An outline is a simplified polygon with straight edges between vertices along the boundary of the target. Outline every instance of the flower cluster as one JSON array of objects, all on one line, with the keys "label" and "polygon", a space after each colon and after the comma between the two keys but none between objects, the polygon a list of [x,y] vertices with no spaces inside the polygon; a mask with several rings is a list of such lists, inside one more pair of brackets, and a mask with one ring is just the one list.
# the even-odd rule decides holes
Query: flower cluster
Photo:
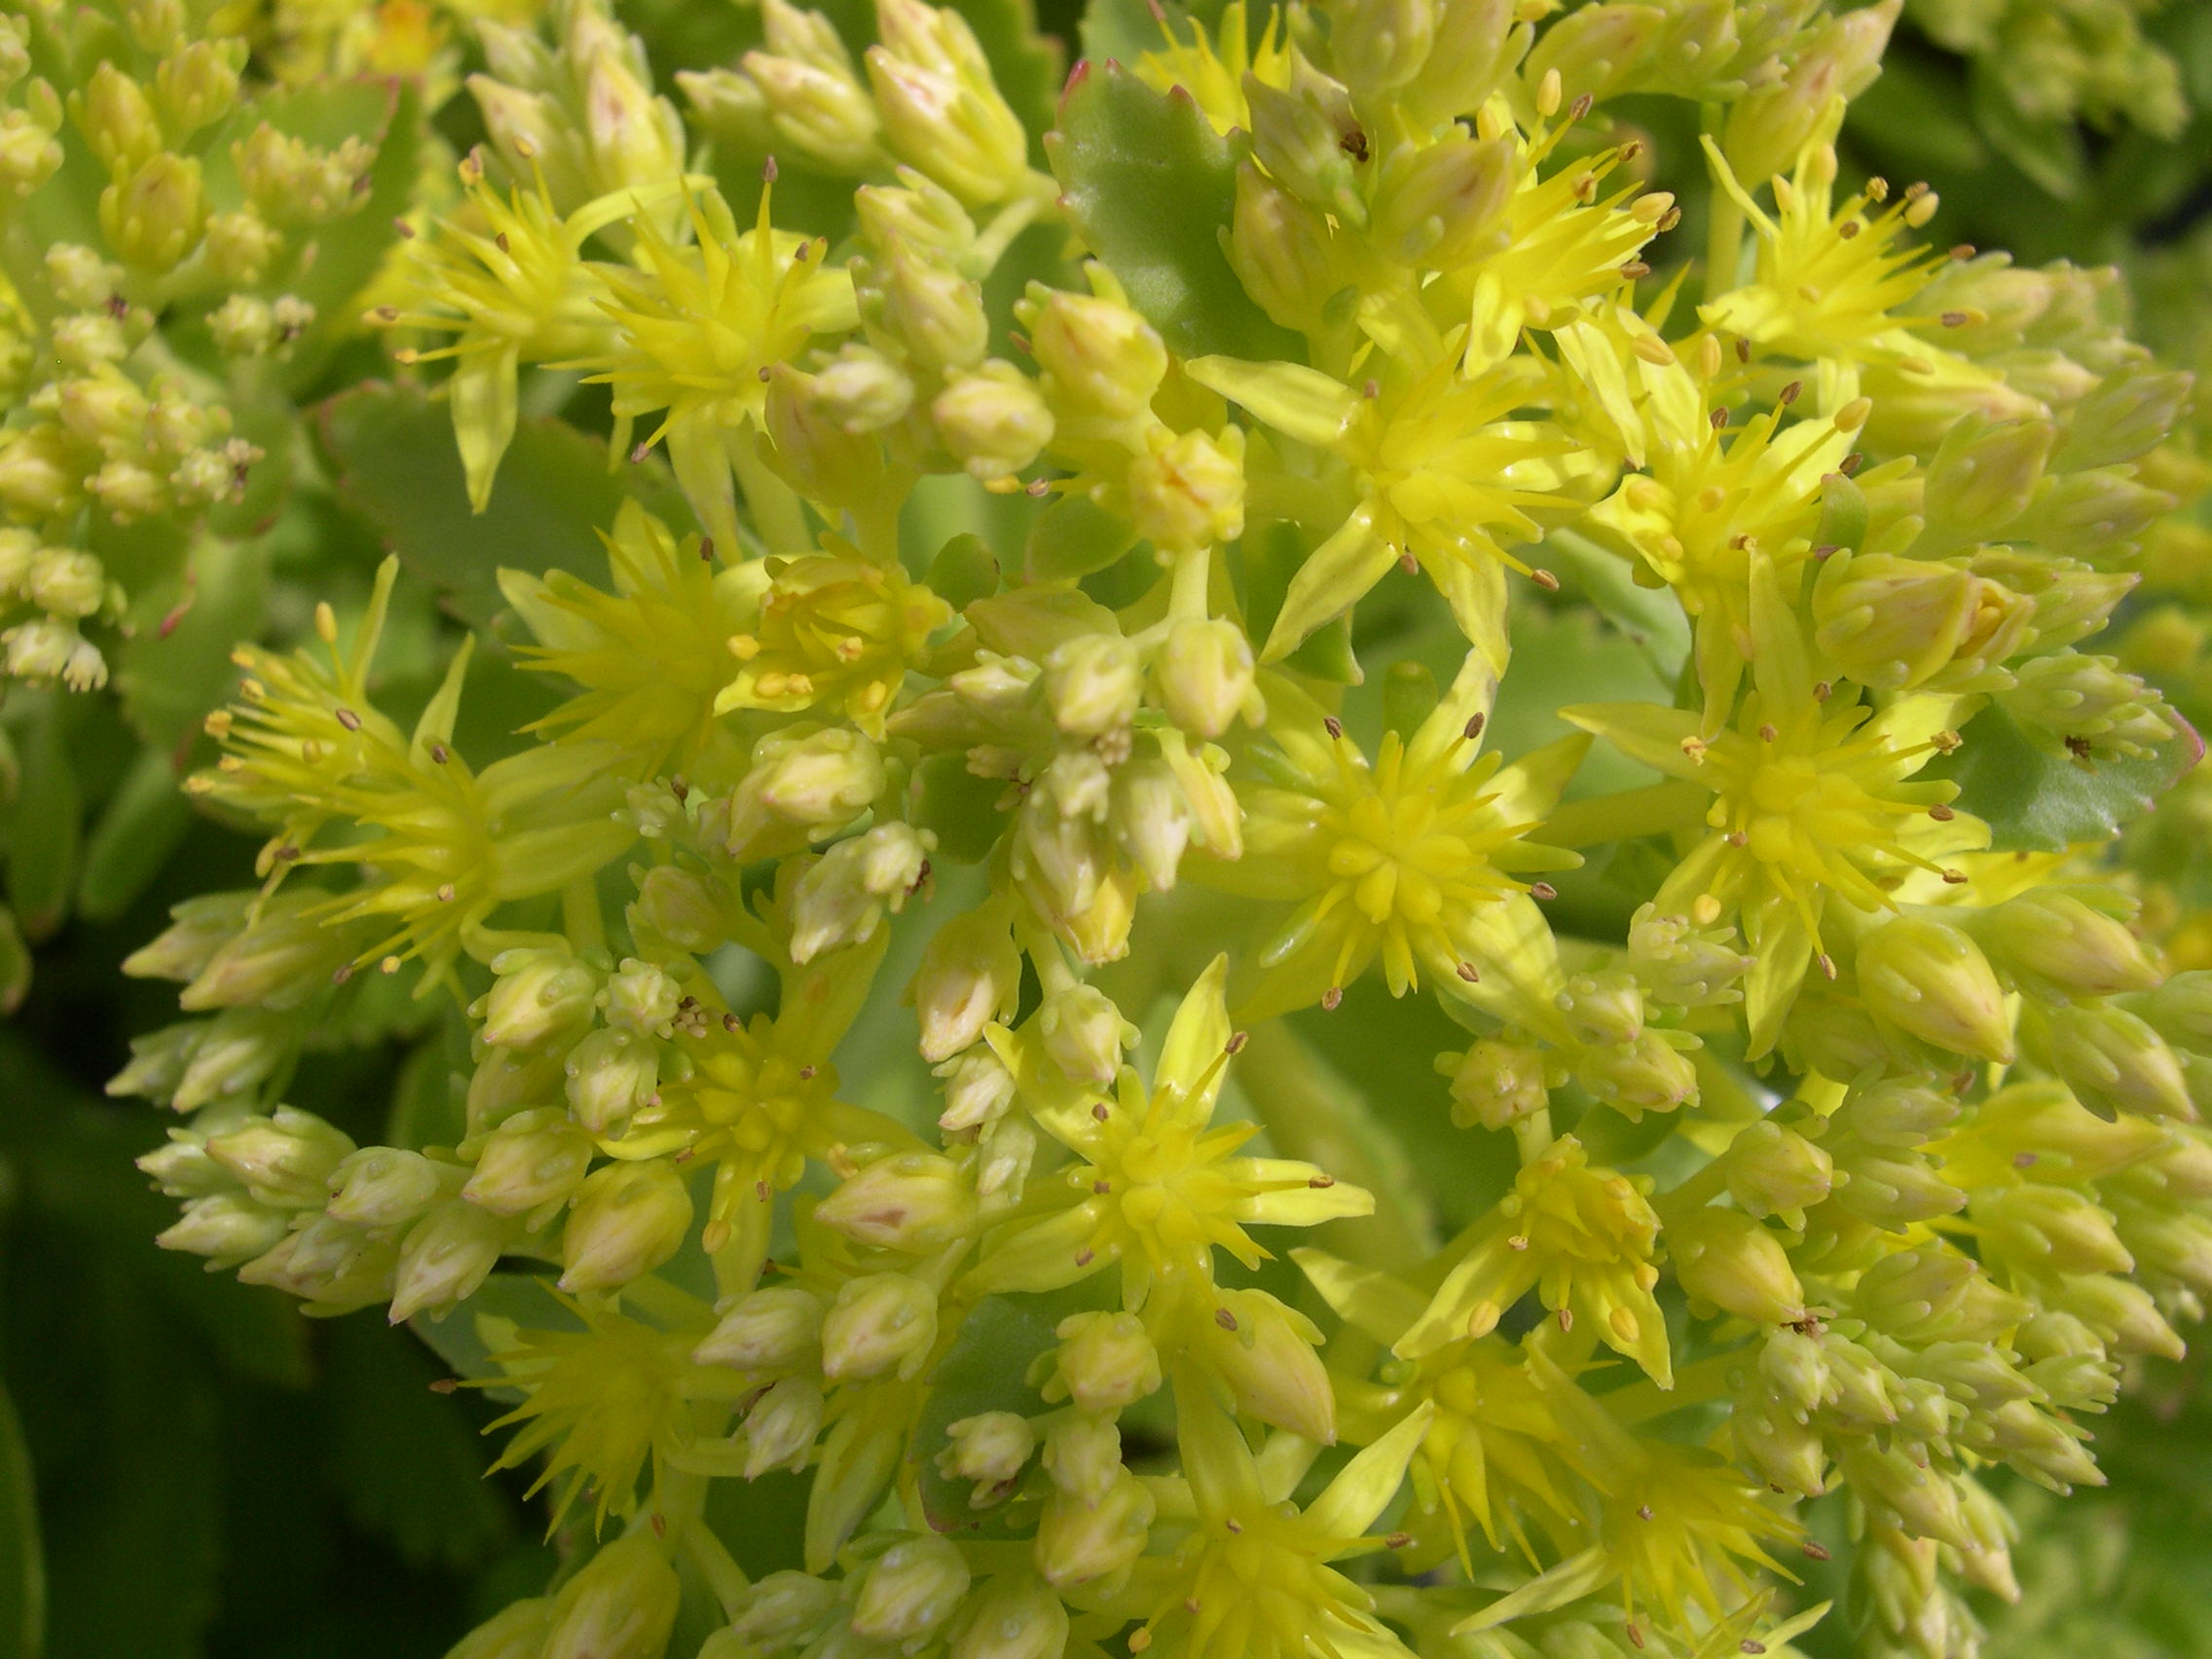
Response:
[{"label": "flower cluster", "polygon": [[[642,47],[588,0],[533,31],[492,23],[471,92],[490,138],[379,281],[369,318],[445,400],[473,507],[515,466],[523,409],[573,401],[625,481],[600,583],[571,568],[503,570],[484,653],[550,692],[515,740],[463,756],[483,667],[464,643],[407,724],[374,680],[398,567],[297,652],[250,647],[199,795],[268,830],[259,889],[196,901],[131,963],[211,1016],[152,1035],[117,1085],[185,1115],[144,1168],[185,1210],[164,1240],[332,1313],[382,1305],[512,1405],[504,1465],[535,1460],[575,1557],[562,1579],[463,1641],[466,1659],[1088,1654],[1564,1659],[1777,1651],[1825,1611],[1801,1579],[1848,1577],[1871,1652],[1967,1659],[1981,1641],[1966,1587],[2016,1597],[2004,1472],[2060,1491],[2099,1480],[2088,1423],[2212,1293],[2212,954],[2200,919],[2113,848],[2201,751],[2158,690],[2094,645],[2152,553],[2200,570],[2166,520],[2200,481],[2173,438],[2191,387],[2121,332],[2110,275],[1922,244],[1935,195],[1844,173],[1838,126],[1876,73],[1899,4],[1512,5],[1504,0],[1348,0],[1103,18],[1123,59],[1078,64],[1054,112],[1032,94],[1051,53],[1007,12],[880,0],[865,50],[827,16],[764,0],[759,46],[659,95]],[[283,1100],[292,1071],[363,1001],[412,990],[463,1024],[407,1135],[366,1147]],[[715,1482],[805,1474],[800,1567],[757,1576],[712,1519]],[[1704,131],[1672,154],[1627,113],[1690,99]]]}]

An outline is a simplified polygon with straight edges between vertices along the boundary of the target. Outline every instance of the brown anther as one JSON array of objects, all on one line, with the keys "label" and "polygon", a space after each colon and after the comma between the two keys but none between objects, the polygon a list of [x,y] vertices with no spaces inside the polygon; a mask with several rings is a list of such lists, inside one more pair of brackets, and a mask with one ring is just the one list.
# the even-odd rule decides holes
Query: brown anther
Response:
[{"label": "brown anther", "polygon": [[2092,756],[2092,745],[2086,737],[2078,734],[2065,737],[2063,741],[2065,749],[2076,758],[2086,762]]},{"label": "brown anther", "polygon": [[1111,1182],[1107,1180],[1100,1180],[1093,1183],[1091,1191],[1096,1195],[1104,1196],[1111,1193]]},{"label": "brown anther", "polygon": [[1942,872],[1941,877],[1942,882],[1947,885],[1962,885],[1967,884],[1970,878],[1965,872],[1955,869],[1947,869]]},{"label": "brown anther", "polygon": [[1506,1241],[1508,1248],[1517,1252],[1525,1251],[1530,1248],[1530,1240],[1526,1235],[1515,1235],[1508,1237]]},{"label": "brown anther", "polygon": [[1777,741],[1779,733],[1771,723],[1763,723],[1757,729],[1757,735],[1764,742],[1771,743]]},{"label": "brown anther", "polygon": [[697,1149],[693,1147],[683,1147],[674,1154],[671,1160],[672,1163],[680,1165],[690,1161],[697,1157]]},{"label": "brown anther", "polygon": [[1816,954],[1816,964],[1825,978],[1832,982],[1838,977],[1838,971],[1834,960],[1825,951]]},{"label": "brown anther", "polygon": [[1792,405],[1802,393],[1802,382],[1792,381],[1784,387],[1778,396],[1779,402],[1785,406]]},{"label": "brown anther", "polygon": [[1825,1562],[1831,1559],[1830,1552],[1817,1542],[1807,1539],[1801,1546],[1802,1552],[1808,1559],[1820,1562]]},{"label": "brown anther", "polygon": [[1623,278],[1633,281],[1649,275],[1651,269],[1644,261],[1629,261],[1621,267],[1619,274]]},{"label": "brown anther", "polygon": [[1561,588],[1561,582],[1557,575],[1547,570],[1537,568],[1530,571],[1530,579],[1538,586],[1548,592],[1558,592]]},{"label": "brown anther", "polygon": [[1468,984],[1480,982],[1480,973],[1472,962],[1462,961],[1456,965],[1456,976]]},{"label": "brown anther", "polygon": [[1462,729],[1462,735],[1465,740],[1471,742],[1479,740],[1487,722],[1487,716],[1479,712],[1471,715]]},{"label": "brown anther", "polygon": [[302,855],[302,848],[287,844],[277,848],[273,856],[281,861],[290,862],[299,859]]},{"label": "brown anther", "polygon": [[1639,1626],[1633,1621],[1627,1621],[1624,1627],[1624,1631],[1633,1646],[1641,1651],[1644,1645],[1644,1640]]},{"label": "brown anther", "polygon": [[1854,476],[1863,463],[1864,456],[1859,452],[1853,452],[1845,457],[1837,469],[1846,477]]},{"label": "brown anther", "polygon": [[732,1012],[724,1012],[721,1016],[721,1023],[725,1031],[734,1034],[742,1028],[742,1023],[738,1016]]},{"label": "brown anther", "polygon": [[689,784],[681,774],[671,776],[670,783],[671,792],[681,803],[688,799]]},{"label": "brown anther", "polygon": [[2039,1155],[2031,1151],[2025,1151],[2014,1155],[2012,1161],[2013,1166],[2022,1169],[2033,1167],[2039,1161]]},{"label": "brown anther", "polygon": [[342,985],[351,978],[355,966],[351,964],[344,964],[333,970],[331,977],[332,983]]},{"label": "brown anther", "polygon": [[1662,235],[1672,231],[1679,225],[1682,216],[1680,207],[1670,207],[1654,225],[1654,233]]},{"label": "brown anther", "polygon": [[1234,1517],[1226,1517],[1225,1522],[1226,1528],[1230,1532],[1240,1535],[1244,1530],[1240,1523]]},{"label": "brown anther", "polygon": [[1956,818],[1955,810],[1946,804],[1935,804],[1928,809],[1928,814],[1934,821],[1946,823],[1951,822]]},{"label": "brown anther", "polygon": [[494,240],[498,249],[502,252],[508,252],[510,248],[509,239],[504,231],[496,233]]},{"label": "brown anther", "polygon": [[1557,898],[1557,890],[1550,883],[1539,880],[1530,884],[1530,896],[1539,901],[1549,901]]},{"label": "brown anther", "polygon": [[1225,1307],[1215,1309],[1214,1319],[1217,1325],[1224,1330],[1234,1332],[1239,1327],[1233,1312]]},{"label": "brown anther", "polygon": [[450,758],[450,753],[444,745],[439,743],[434,743],[429,746],[428,755],[434,764],[442,765],[447,764]]},{"label": "brown anther", "polygon": [[1382,1540],[1386,1549],[1394,1551],[1405,1549],[1414,1542],[1413,1534],[1403,1531],[1396,1531],[1386,1535]]},{"label": "brown anther", "polygon": [[755,1186],[756,1200],[764,1203],[772,1200],[772,1189],[769,1182],[764,1179],[756,1180]]},{"label": "brown anther", "polygon": [[650,1516],[649,1521],[650,1528],[656,1538],[665,1537],[667,1530],[667,1523],[665,1517],[657,1512]]},{"label": "brown anther", "polygon": [[1594,105],[1594,95],[1587,92],[1577,95],[1568,107],[1567,116],[1569,123],[1577,123],[1587,117]]},{"label": "brown anther", "polygon": [[1636,1512],[1638,1519],[1646,1522],[1654,1520],[1654,1512],[1648,1504],[1639,1506]]},{"label": "brown anther", "polygon": [[1831,698],[1833,693],[1831,682],[1825,681],[1819,681],[1814,687],[1814,693],[1816,701],[1824,704]]},{"label": "brown anther", "polygon": [[456,897],[456,889],[450,882],[439,886],[435,891],[435,898],[442,903],[453,903]]},{"label": "brown anther", "polygon": [[1381,387],[1378,379],[1371,377],[1362,382],[1362,395],[1364,399],[1372,401],[1380,398]]},{"label": "brown anther", "polygon": [[715,544],[712,536],[702,536],[699,547],[699,554],[702,562],[711,562],[715,553]]},{"label": "brown anther", "polygon": [[1088,1268],[1095,1258],[1095,1252],[1087,1247],[1077,1252],[1074,1258],[1075,1265],[1080,1268]]},{"label": "brown anther", "polygon": [[1249,1033],[1241,1030],[1232,1033],[1225,1046],[1226,1052],[1232,1056],[1240,1052],[1249,1041]]},{"label": "brown anther", "polygon": [[1324,727],[1332,741],[1341,740],[1344,735],[1344,728],[1340,719],[1333,716],[1325,716],[1323,721]]},{"label": "brown anther", "polygon": [[342,727],[350,732],[360,730],[362,723],[358,715],[350,709],[340,706],[334,711],[335,717]]},{"label": "brown anther", "polygon": [[404,240],[412,240],[418,235],[417,230],[404,218],[395,217],[392,221],[392,227],[395,233]]},{"label": "brown anther", "polygon": [[1730,847],[1741,848],[1748,845],[1748,834],[1741,830],[1731,831],[1723,838]]},{"label": "brown anther", "polygon": [[1559,1327],[1563,1334],[1571,1332],[1574,1321],[1574,1316],[1571,1308],[1562,1307],[1556,1311],[1556,1316]]},{"label": "brown anther", "polygon": [[1105,1102],[1101,1101],[1094,1104],[1091,1109],[1091,1115],[1095,1121],[1102,1123],[1106,1122],[1110,1115],[1110,1110]]},{"label": "brown anther", "polygon": [[1962,262],[1973,258],[1976,251],[1972,243],[1959,243],[1948,250],[1948,257],[1953,260]]},{"label": "brown anther", "polygon": [[437,1394],[448,1395],[455,1393],[461,1385],[459,1380],[448,1378],[441,1378],[431,1382],[428,1385],[429,1391]]},{"label": "brown anther", "polygon": [[1713,429],[1717,432],[1725,429],[1728,424],[1728,414],[1726,410],[1721,408],[1715,408],[1710,412],[1709,423]]},{"label": "brown anther", "polygon": [[1767,1650],[1766,1645],[1751,1639],[1746,1638],[1739,1642],[1739,1648],[1743,1653],[1753,1655],[1764,1654]]},{"label": "brown anther", "polygon": [[643,463],[650,453],[649,445],[643,440],[634,445],[629,453],[628,459],[631,464],[635,465]]},{"label": "brown anther", "polygon": [[1836,227],[1839,238],[1846,240],[1855,240],[1863,227],[1859,220],[1844,220]]},{"label": "brown anther", "polygon": [[816,1069],[812,1064],[801,1066],[798,1070],[797,1075],[801,1081],[812,1081],[816,1074]]},{"label": "brown anther", "polygon": [[1370,158],[1370,149],[1367,137],[1361,129],[1354,127],[1345,132],[1340,139],[1340,148],[1357,164],[1363,164]]},{"label": "brown anther", "polygon": [[1310,1190],[1327,1190],[1332,1188],[1337,1184],[1334,1176],[1323,1173],[1309,1178],[1308,1185]]},{"label": "brown anther", "polygon": [[1333,1012],[1340,1006],[1343,999],[1343,990],[1341,986],[1332,985],[1325,990],[1321,999],[1321,1006],[1325,1012]]},{"label": "brown anther", "polygon": [[1951,311],[1941,313],[1938,320],[1944,328],[1957,328],[1965,326],[1970,320],[1969,316],[1965,312]]},{"label": "brown anther", "polygon": [[769,184],[776,183],[778,176],[778,166],[775,157],[771,154],[764,158],[761,171],[763,181]]}]

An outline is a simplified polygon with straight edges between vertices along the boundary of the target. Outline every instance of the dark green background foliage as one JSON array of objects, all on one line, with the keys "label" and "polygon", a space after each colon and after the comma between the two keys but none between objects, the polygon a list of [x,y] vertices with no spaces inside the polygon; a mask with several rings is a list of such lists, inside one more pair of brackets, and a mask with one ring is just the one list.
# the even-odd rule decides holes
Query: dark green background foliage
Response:
[{"label": "dark green background foliage", "polygon": [[[13,1409],[0,1399],[0,1659],[33,1652],[40,1628],[52,1659],[436,1655],[478,1619],[546,1582],[560,1555],[519,1475],[482,1478],[493,1402],[430,1390],[444,1368],[415,1337],[369,1312],[320,1324],[300,1319],[287,1300],[152,1246],[175,1210],[130,1164],[162,1138],[159,1115],[101,1093],[128,1056],[128,1038],[173,1018],[173,988],[122,980],[115,964],[158,931],[176,899],[252,880],[247,842],[191,814],[169,787],[175,761],[192,759],[194,716],[220,696],[233,637],[297,638],[308,622],[299,594],[358,588],[387,545],[408,562],[420,632],[389,650],[379,695],[396,714],[430,687],[436,599],[453,617],[481,623],[496,606],[495,564],[591,566],[598,471],[568,431],[525,423],[487,520],[468,520],[443,414],[403,395],[343,396],[314,423],[334,491],[289,502],[249,553],[211,568],[184,627],[120,665],[121,699],[16,693],[0,718],[22,767],[0,830],[13,846],[8,900],[38,942],[26,995],[19,940],[0,937],[0,1000],[24,999],[0,1031],[0,1369]],[[1854,107],[1845,148],[1860,169],[1933,182],[1944,200],[1930,238],[2124,267],[2137,294],[2136,330],[2188,367],[2212,365],[2212,3],[2172,0],[2151,25],[2180,63],[2194,121],[2174,140],[2028,123],[1968,66],[1902,29],[1883,80]],[[2093,1652],[2101,1659],[2212,1654],[2212,1494],[2197,1476],[2212,1456],[2212,1391],[2194,1361],[2155,1368],[2097,1432],[2112,1489],[2058,1504],[2022,1490],[2021,1606],[1985,1608],[2002,1656]],[[453,1012],[430,1004],[386,1009],[365,1040],[309,1054],[289,1094],[364,1141],[420,1141],[462,1054]],[[663,73],[730,60],[754,22],[736,7],[644,0],[624,9]],[[518,725],[543,708],[543,694],[494,660],[472,680],[471,715]],[[769,1539],[799,1508],[796,1482],[765,1482],[735,1528],[761,1540],[753,1567],[782,1566]],[[1661,167],[1696,165],[1679,110],[1652,105]],[[1450,1047],[1449,1035],[1398,1030],[1423,1011],[1376,999],[1397,1053]],[[380,359],[367,344],[320,367],[320,395],[377,376]],[[1848,1606],[1807,1643],[1825,1654],[1852,1650]],[[475,138],[464,98],[441,117],[458,146]],[[1074,6],[1048,0],[1044,22],[1074,38]],[[804,220],[806,180],[793,177],[778,202]],[[84,836],[14,833],[80,819]],[[2208,714],[2177,685],[2168,691],[2200,725]],[[1016,94],[1042,105],[1051,89],[1035,76]],[[1438,1156],[1468,1157],[1462,1138],[1436,1142]],[[1393,1124],[1426,1143],[1435,1125]]]}]

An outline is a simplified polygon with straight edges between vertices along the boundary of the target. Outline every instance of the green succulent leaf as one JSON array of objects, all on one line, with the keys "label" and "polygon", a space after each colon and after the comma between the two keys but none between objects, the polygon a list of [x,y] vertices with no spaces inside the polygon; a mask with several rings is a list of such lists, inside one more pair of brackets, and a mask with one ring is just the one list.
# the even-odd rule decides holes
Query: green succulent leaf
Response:
[{"label": "green succulent leaf", "polygon": [[1990,824],[1994,851],[2058,851],[2070,846],[2107,841],[2149,811],[2160,795],[2203,757],[2203,740],[2186,725],[2151,755],[2140,757],[2086,760],[2053,755],[2032,741],[2004,708],[1992,706],[1973,718],[1963,730],[1964,746],[1924,769],[1922,777],[1954,779],[1961,788],[1954,806]]}]

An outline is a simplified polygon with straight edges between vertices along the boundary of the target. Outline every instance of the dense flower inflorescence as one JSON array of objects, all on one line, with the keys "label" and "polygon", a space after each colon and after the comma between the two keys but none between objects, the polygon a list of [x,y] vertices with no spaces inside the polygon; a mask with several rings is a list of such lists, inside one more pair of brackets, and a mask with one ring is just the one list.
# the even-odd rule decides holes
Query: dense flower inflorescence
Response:
[{"label": "dense flower inflorescence", "polygon": [[[569,407],[623,470],[603,569],[506,569],[440,680],[408,704],[377,682],[399,565],[296,651],[250,645],[200,795],[268,830],[257,890],[195,900],[129,966],[181,983],[190,1021],[149,1036],[117,1085],[182,1115],[145,1169],[185,1207],[163,1240],[333,1313],[383,1306],[511,1405],[506,1465],[538,1457],[575,1569],[462,1641],[468,1659],[844,1654],[1054,1659],[1063,1653],[1511,1659],[1780,1651],[1847,1578],[1872,1653],[1966,1659],[1981,1641],[1965,1587],[2015,1596],[2007,1483],[2094,1484],[2091,1421],[2212,1294],[2212,946],[2170,888],[2112,853],[2201,750],[2157,690],[2096,645],[2195,465],[2175,438],[2191,387],[2121,333],[2104,275],[1922,244],[1934,195],[1844,174],[1835,140],[1900,7],[1385,0],[1099,14],[1123,59],[1079,64],[1051,112],[1049,50],[1006,9],[877,0],[872,28],[763,0],[758,47],[660,95],[642,48],[591,0],[572,0],[536,31],[491,21],[472,92],[489,136],[375,278],[365,318],[449,405],[458,477],[480,512],[517,462],[525,411]],[[455,1010],[408,1135],[364,1146],[283,1097],[325,1035],[404,985]],[[169,281],[206,226],[155,234],[189,159],[102,125],[142,281]],[[755,1578],[711,1519],[713,1483],[803,1471],[802,1567]],[[264,127],[237,163],[321,179],[304,143]],[[1704,136],[1668,155],[1636,111],[1690,99]],[[70,394],[7,441],[78,443]],[[466,718],[492,669],[527,726]]]}]

